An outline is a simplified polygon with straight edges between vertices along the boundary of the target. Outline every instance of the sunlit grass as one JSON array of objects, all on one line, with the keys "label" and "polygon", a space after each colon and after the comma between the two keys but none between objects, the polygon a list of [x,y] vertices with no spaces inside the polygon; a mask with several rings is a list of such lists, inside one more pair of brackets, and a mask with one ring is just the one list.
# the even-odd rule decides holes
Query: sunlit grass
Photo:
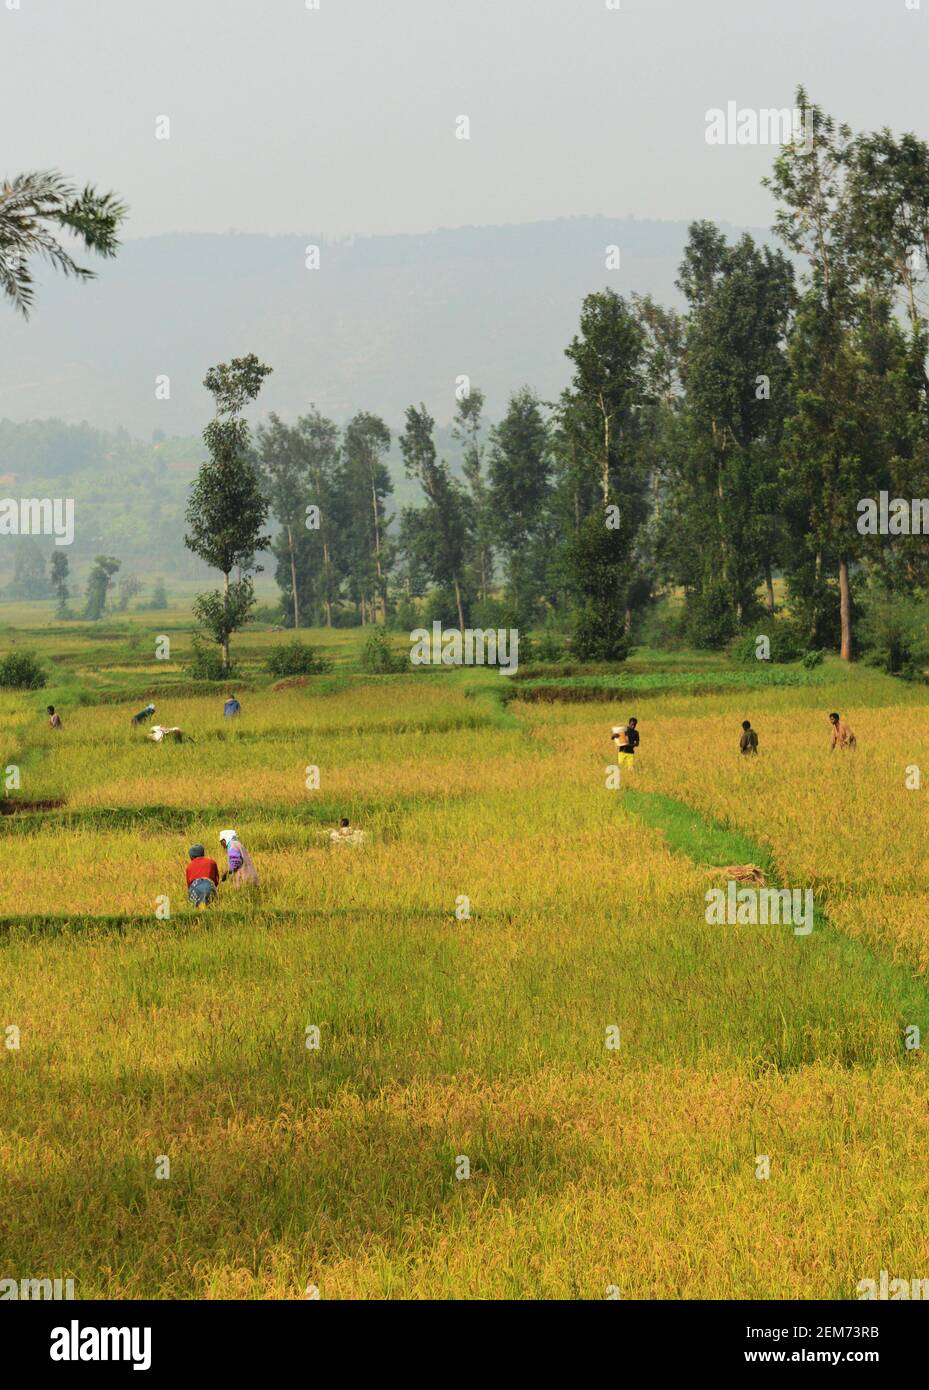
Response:
[{"label": "sunlit grass", "polygon": [[[18,1028],[20,1047],[1,1050],[4,1271],[12,1277],[74,1276],[77,1296],[302,1298],[311,1283],[327,1298],[603,1298],[613,1285],[627,1298],[854,1297],[859,1278],[925,1275],[925,1063],[903,1045],[907,1028],[929,1028],[928,950],[920,913],[929,885],[923,791],[905,789],[907,766],[929,767],[922,692],[866,672],[827,669],[824,687],[650,698],[643,706],[502,704],[503,677],[473,671],[244,691],[239,721],[222,720],[222,694],[165,698],[155,717],[186,729],[192,742],[156,747],[128,723],[141,699],[91,705],[81,657],[100,646],[93,634],[74,638],[71,699],[60,734],[45,728],[46,692],[0,696],[0,745],[21,770],[21,801],[61,800],[59,809],[0,821],[0,1025]],[[812,888],[829,921],[805,939],[784,928],[713,928],[705,922],[706,863],[657,811],[647,825],[623,790],[607,789],[611,723],[636,712],[643,741],[627,783],[694,809],[694,845],[767,851],[782,883]],[[187,846],[201,840],[223,865],[217,834],[234,824],[262,874],[257,893],[222,885],[216,907],[195,914],[185,900]],[[840,707],[859,736],[857,755],[829,754],[828,710]],[[330,847],[328,831],[342,813],[366,831],[364,845]],[[739,757],[739,725],[747,714],[761,734],[759,759]],[[97,672],[101,682],[132,675],[121,654]],[[358,633],[336,635],[347,667],[357,657]],[[171,1178],[156,1178],[158,1156],[170,1157]],[[319,767],[320,788],[306,787],[306,767]],[[756,1177],[758,1156],[770,1158],[770,1178]]]}]

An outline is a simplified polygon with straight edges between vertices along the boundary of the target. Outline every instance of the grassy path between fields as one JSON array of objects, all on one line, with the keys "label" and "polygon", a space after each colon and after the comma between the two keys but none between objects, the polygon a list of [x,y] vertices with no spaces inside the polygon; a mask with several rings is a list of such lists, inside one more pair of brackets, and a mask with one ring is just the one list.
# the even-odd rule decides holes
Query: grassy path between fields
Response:
[{"label": "grassy path between fields", "polygon": [[[771,849],[757,843],[738,830],[711,820],[683,802],[662,793],[628,789],[623,798],[625,808],[650,827],[661,831],[672,853],[682,854],[700,866],[713,867],[753,863],[763,871],[769,887],[787,887],[781,882]],[[813,933],[807,938],[797,938],[799,950],[809,945],[829,952],[841,968],[870,977],[880,998],[899,1011],[903,1052],[903,1029],[916,1022],[923,1034],[929,1024],[929,980],[914,974],[906,966],[884,959],[866,945],[832,926],[820,905],[815,905]],[[736,931],[752,928],[732,928]]]}]

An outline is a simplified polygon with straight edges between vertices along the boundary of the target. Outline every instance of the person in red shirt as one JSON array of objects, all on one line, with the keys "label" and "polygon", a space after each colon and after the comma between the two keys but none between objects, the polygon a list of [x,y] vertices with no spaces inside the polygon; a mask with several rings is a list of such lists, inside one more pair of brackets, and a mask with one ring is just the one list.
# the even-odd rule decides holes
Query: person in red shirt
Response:
[{"label": "person in red shirt", "polygon": [[186,879],[188,887],[188,899],[197,909],[201,909],[214,899],[219,881],[219,872],[217,863],[206,855],[204,845],[195,845],[189,849],[189,862],[186,869]]}]

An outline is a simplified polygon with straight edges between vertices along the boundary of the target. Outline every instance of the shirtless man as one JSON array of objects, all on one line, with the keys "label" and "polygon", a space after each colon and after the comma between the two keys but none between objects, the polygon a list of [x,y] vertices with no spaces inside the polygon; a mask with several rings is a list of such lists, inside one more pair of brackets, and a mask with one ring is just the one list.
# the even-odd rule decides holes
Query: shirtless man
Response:
[{"label": "shirtless man", "polygon": [[837,712],[832,712],[829,716],[832,727],[831,751],[837,747],[844,749],[854,749],[857,745],[856,737]]}]

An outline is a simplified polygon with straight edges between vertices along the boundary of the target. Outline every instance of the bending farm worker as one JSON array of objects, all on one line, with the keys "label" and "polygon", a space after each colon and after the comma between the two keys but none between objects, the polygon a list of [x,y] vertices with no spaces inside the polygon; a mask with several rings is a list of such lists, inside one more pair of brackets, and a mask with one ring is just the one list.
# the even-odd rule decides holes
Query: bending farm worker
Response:
[{"label": "bending farm worker", "polygon": [[186,879],[188,887],[188,899],[195,908],[201,909],[214,900],[219,880],[219,870],[215,860],[206,856],[204,846],[198,844],[189,848],[189,862],[186,869]]},{"label": "bending farm worker", "polygon": [[158,744],[167,738],[179,743],[184,741],[184,735],[182,729],[176,726],[169,727],[158,725],[153,725],[147,737]]},{"label": "bending farm worker", "polygon": [[257,885],[259,881],[258,873],[248,852],[242,844],[234,828],[222,831],[219,837],[221,846],[226,850],[228,858],[228,870],[222,875],[223,881],[228,877],[237,888],[246,885]]},{"label": "bending farm worker", "polygon": [[831,712],[829,718],[832,728],[831,751],[838,747],[842,749],[854,749],[857,745],[856,737],[849,727],[842,719],[838,712]]},{"label": "bending farm worker", "polygon": [[330,831],[330,844],[362,844],[365,837],[363,831],[352,827],[348,817],[342,817],[338,828]]}]

